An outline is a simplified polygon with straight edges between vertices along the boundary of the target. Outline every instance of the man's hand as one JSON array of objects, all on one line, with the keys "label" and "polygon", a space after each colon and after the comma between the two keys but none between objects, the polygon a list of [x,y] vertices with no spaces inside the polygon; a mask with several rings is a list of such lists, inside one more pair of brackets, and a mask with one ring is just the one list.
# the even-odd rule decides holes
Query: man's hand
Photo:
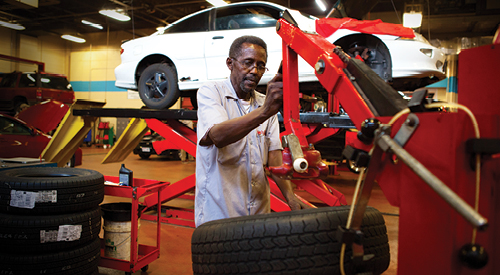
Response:
[{"label": "man's hand", "polygon": [[303,202],[294,195],[293,195],[288,198],[287,199],[289,206],[291,209],[292,210],[297,210],[313,208],[311,206]]},{"label": "man's hand", "polygon": [[276,114],[282,107],[283,103],[283,89],[282,74],[277,73],[273,79],[269,83],[268,81],[266,96],[266,100],[264,106],[268,114],[272,115]]}]

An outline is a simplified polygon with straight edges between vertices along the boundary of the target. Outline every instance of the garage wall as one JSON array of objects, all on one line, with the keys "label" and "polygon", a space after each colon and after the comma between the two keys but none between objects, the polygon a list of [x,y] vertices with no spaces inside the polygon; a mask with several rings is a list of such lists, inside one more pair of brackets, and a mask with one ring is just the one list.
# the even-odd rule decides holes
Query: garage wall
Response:
[{"label": "garage wall", "polygon": [[[46,72],[63,74],[68,75],[69,71],[69,61],[68,52],[65,41],[62,38],[54,39],[54,36],[47,36],[38,38],[24,35],[20,32],[12,31],[6,28],[0,28],[0,54],[41,62],[45,62],[45,70]],[[8,73],[14,71],[35,71],[38,69],[37,65],[21,62],[15,62],[8,60],[0,59],[0,72]]]}]

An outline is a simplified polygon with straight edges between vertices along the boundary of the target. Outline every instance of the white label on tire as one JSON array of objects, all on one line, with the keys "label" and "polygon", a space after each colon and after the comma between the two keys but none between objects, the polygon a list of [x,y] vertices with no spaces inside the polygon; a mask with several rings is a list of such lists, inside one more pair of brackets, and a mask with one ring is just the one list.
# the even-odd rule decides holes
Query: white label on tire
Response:
[{"label": "white label on tire", "polygon": [[57,241],[72,241],[80,239],[82,230],[82,225],[60,225],[59,228],[57,237]]},{"label": "white label on tire", "polygon": [[54,230],[49,231],[41,230],[40,233],[40,243],[56,242],[57,241],[58,231]]},{"label": "white label on tire", "polygon": [[53,242],[66,241],[72,241],[80,239],[82,230],[82,225],[60,225],[58,230],[52,230],[48,231],[42,230],[40,232],[40,242],[43,243]]},{"label": "white label on tire", "polygon": [[10,206],[14,207],[23,208],[27,208],[32,209],[35,207],[35,203],[37,196],[37,192],[11,190],[11,195]]},{"label": "white label on tire", "polygon": [[56,203],[57,201],[57,190],[51,190],[47,191],[41,191],[37,192],[36,202],[47,202]]}]

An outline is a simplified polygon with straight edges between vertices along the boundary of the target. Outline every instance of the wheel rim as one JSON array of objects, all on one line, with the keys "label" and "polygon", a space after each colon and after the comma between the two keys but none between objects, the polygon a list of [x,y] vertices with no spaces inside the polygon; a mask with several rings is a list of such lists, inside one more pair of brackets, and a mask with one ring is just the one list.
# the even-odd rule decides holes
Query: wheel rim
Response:
[{"label": "wheel rim", "polygon": [[146,87],[146,91],[145,96],[149,99],[153,100],[154,101],[161,101],[161,99],[165,97],[168,91],[168,81],[165,74],[160,72],[155,72],[145,83]]}]

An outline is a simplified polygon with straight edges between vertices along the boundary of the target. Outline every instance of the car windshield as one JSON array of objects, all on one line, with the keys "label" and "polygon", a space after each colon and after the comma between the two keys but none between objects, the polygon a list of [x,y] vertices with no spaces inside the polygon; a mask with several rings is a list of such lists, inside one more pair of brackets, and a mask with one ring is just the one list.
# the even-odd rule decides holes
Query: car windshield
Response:
[{"label": "car windshield", "polygon": [[61,90],[66,90],[70,91],[72,90],[72,86],[71,85],[65,77],[46,75],[42,75],[40,81],[41,79],[41,84],[42,88],[56,89]]}]

